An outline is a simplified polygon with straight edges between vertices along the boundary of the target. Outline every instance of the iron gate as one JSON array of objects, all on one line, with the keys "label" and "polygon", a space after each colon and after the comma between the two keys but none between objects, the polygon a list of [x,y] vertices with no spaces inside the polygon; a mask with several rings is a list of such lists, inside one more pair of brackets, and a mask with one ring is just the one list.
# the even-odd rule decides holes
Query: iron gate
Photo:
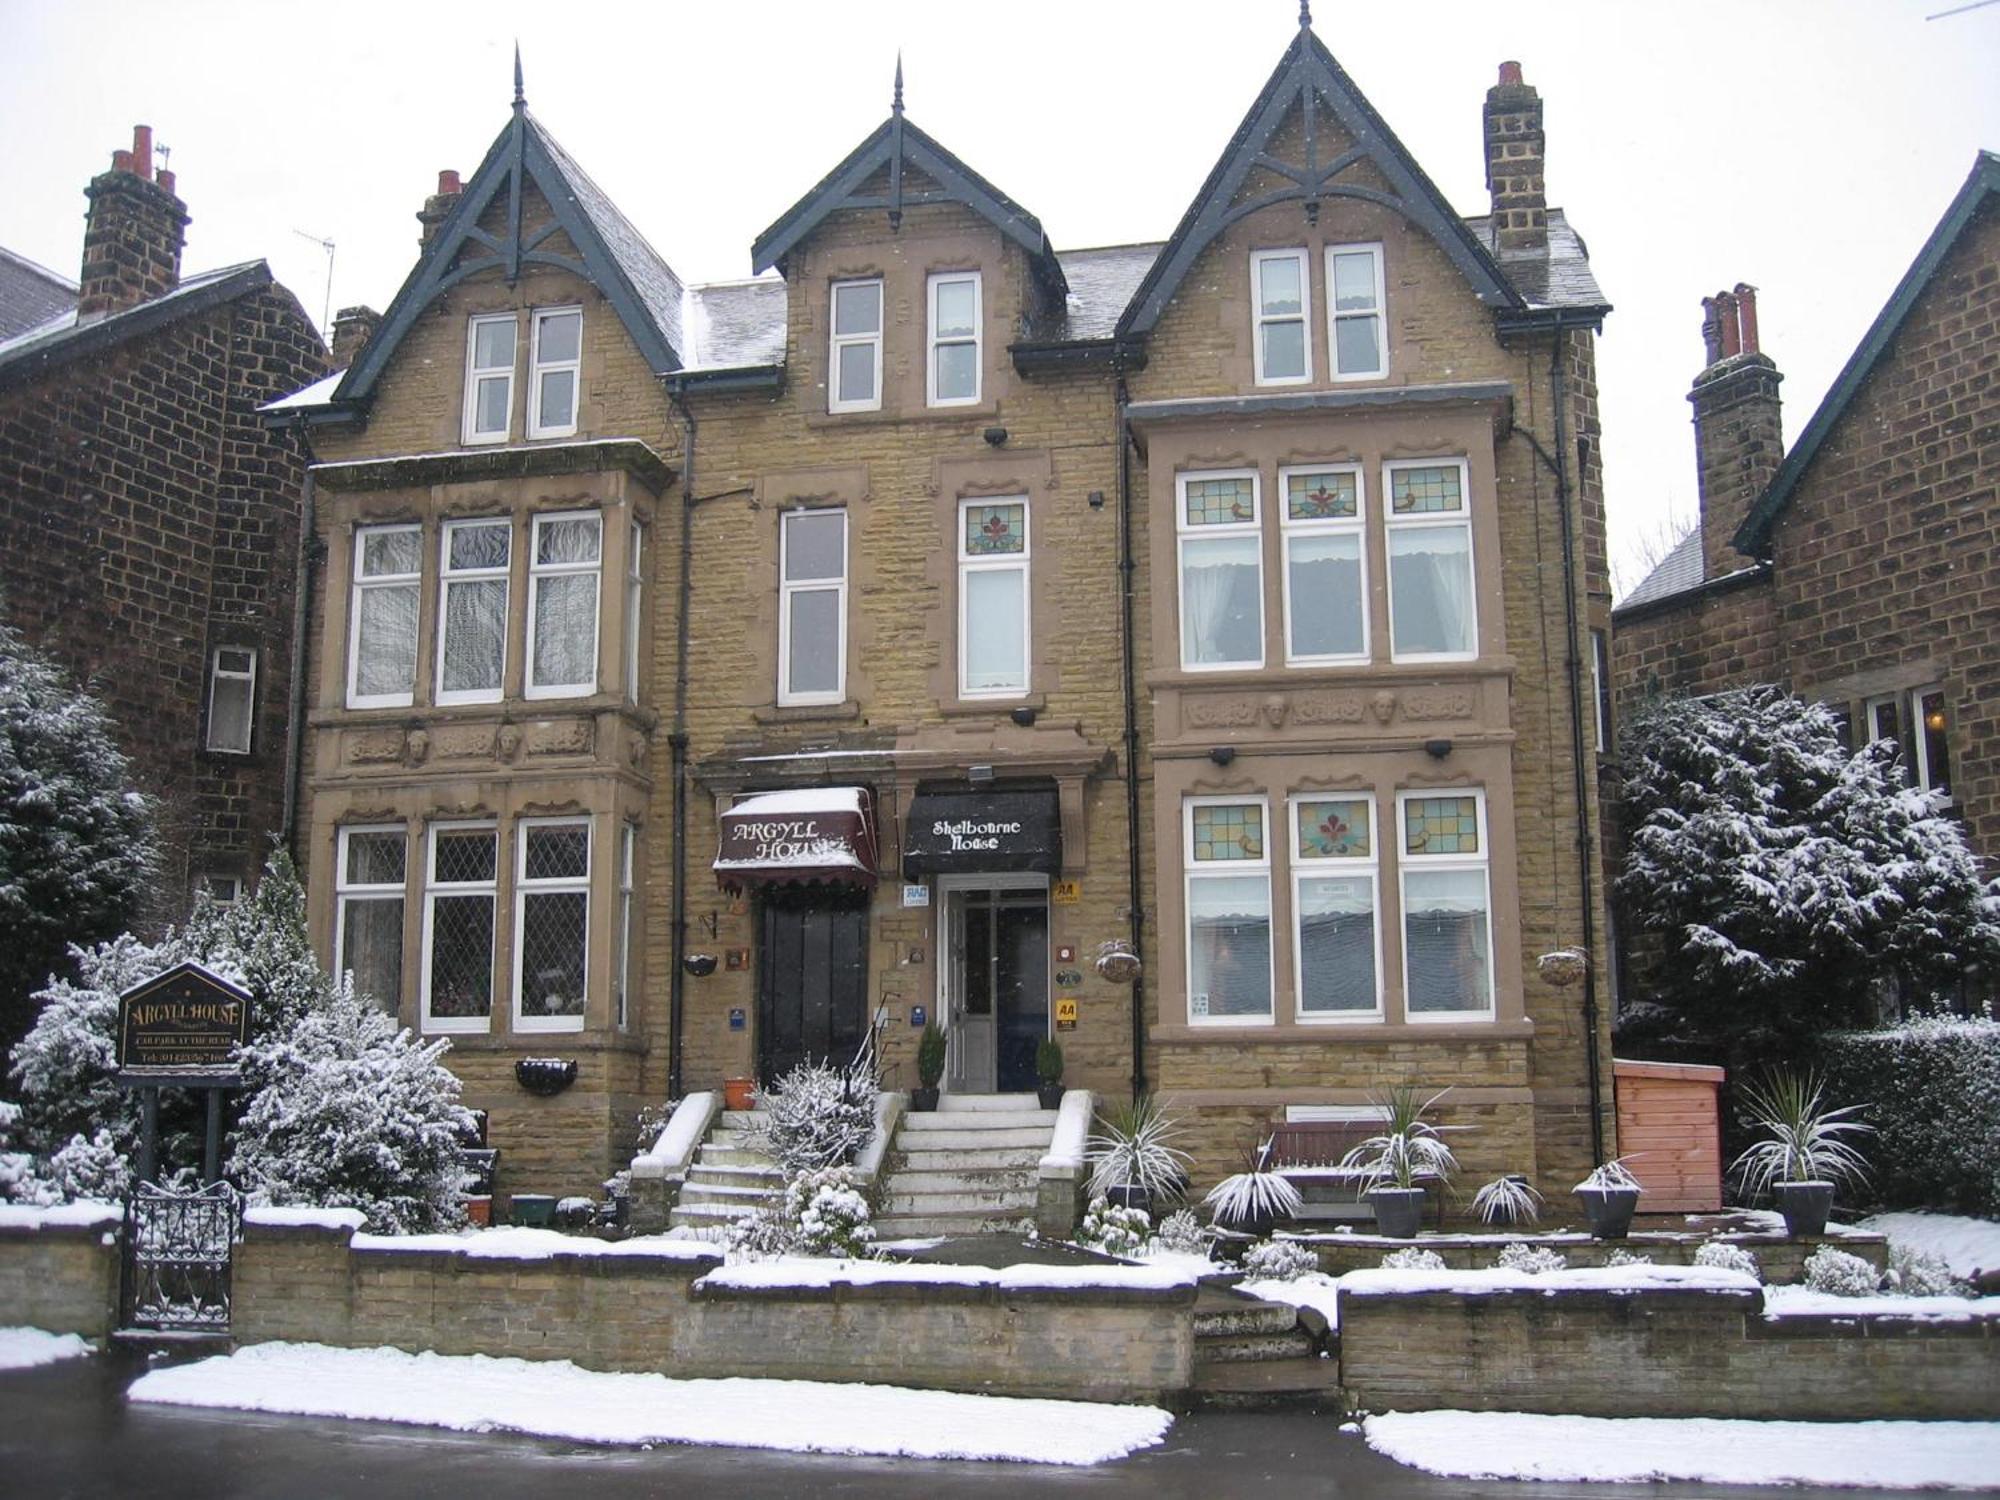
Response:
[{"label": "iron gate", "polygon": [[179,1193],[147,1182],[137,1185],[127,1207],[124,1327],[132,1329],[189,1332],[227,1332],[230,1320],[230,1268],[241,1215],[241,1196],[224,1181],[196,1191]]}]

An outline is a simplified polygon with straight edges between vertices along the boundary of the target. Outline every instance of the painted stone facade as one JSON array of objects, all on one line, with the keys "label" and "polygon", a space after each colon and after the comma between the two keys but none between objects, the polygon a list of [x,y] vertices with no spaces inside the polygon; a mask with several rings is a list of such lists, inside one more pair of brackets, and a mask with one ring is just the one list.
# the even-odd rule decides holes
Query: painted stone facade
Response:
[{"label": "painted stone facade", "polygon": [[[1592,991],[1549,987],[1535,960],[1604,932],[1589,724],[1587,633],[1607,612],[1591,341],[1606,309],[1566,220],[1540,202],[1540,101],[1511,68],[1488,101],[1497,219],[1463,220],[1445,205],[1310,32],[1301,31],[1171,242],[1057,253],[1032,215],[906,119],[900,108],[756,242],[757,282],[685,288],[520,106],[478,172],[426,206],[426,255],[345,376],[268,414],[311,434],[320,563],[311,636],[308,863],[315,937],[345,966],[371,970],[413,1026],[450,1033],[471,1104],[489,1111],[504,1191],[585,1191],[627,1152],[638,1107],[877,1039],[887,1083],[910,1088],[923,1024],[948,1024],[951,1090],[1031,1088],[1035,1042],[1060,1041],[1071,1087],[1156,1091],[1190,1116],[1199,1180],[1213,1180],[1291,1108],[1359,1106],[1388,1083],[1444,1086],[1471,1172],[1525,1171],[1562,1190],[1590,1165],[1594,1058],[1609,1136],[1608,1054]],[[546,1100],[515,1086],[518,1057],[576,1057],[577,1083]],[[1306,307],[1274,305],[1261,269],[1275,252],[1305,273]],[[1145,964],[1137,986],[1110,983],[1091,960],[1110,941],[1135,944]],[[1319,834],[1343,819],[1338,851],[1295,855],[1294,807]],[[586,663],[543,683],[544,655]]]}]

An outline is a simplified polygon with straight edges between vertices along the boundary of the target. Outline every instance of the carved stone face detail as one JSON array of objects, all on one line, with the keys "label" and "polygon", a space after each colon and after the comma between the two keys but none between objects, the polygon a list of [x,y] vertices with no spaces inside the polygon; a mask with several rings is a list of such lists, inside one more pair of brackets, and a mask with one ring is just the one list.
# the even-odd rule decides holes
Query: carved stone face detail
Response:
[{"label": "carved stone face detail", "polygon": [[1396,694],[1387,688],[1377,691],[1372,697],[1370,706],[1379,723],[1387,725],[1394,715],[1397,704]]},{"label": "carved stone face detail", "polygon": [[1280,727],[1285,721],[1290,704],[1284,695],[1275,693],[1267,696],[1262,702],[1262,713],[1267,723],[1273,728]]},{"label": "carved stone face detail", "polygon": [[409,732],[406,741],[406,759],[411,766],[421,765],[428,757],[431,743],[429,733],[421,728]]},{"label": "carved stone face detail", "polygon": [[497,733],[497,752],[500,759],[505,762],[513,762],[519,750],[522,736],[518,726],[511,724],[503,724]]}]

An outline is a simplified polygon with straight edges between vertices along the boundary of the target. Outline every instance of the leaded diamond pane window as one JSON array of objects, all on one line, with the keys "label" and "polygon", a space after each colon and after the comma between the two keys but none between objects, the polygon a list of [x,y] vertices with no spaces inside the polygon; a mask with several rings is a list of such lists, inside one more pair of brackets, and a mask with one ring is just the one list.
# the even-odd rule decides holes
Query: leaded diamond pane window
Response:
[{"label": "leaded diamond pane window", "polygon": [[523,878],[532,881],[588,878],[589,830],[586,825],[530,826],[524,830],[525,844]]},{"label": "leaded diamond pane window", "polygon": [[341,829],[336,879],[338,893],[334,973],[352,973],[356,992],[393,1014],[400,1008],[403,961],[407,834],[401,827]]},{"label": "leaded diamond pane window", "polygon": [[433,881],[438,884],[493,883],[497,869],[497,848],[495,831],[489,829],[473,832],[439,832],[435,835]]},{"label": "leaded diamond pane window", "polygon": [[591,825],[587,819],[530,820],[522,822],[516,917],[516,1022],[527,1029],[570,1030],[581,1028],[586,999]]},{"label": "leaded diamond pane window", "polygon": [[494,898],[490,895],[440,895],[433,898],[428,1004],[430,1016],[445,1019],[485,1018],[491,1013]]}]

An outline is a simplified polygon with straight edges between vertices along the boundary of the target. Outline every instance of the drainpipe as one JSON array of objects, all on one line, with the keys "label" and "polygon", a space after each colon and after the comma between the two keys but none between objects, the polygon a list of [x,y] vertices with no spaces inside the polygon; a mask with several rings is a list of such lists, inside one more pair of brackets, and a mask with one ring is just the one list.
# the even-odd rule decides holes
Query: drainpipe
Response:
[{"label": "drainpipe", "polygon": [[1563,375],[1564,327],[1560,312],[1555,317],[1551,358],[1551,378],[1555,428],[1554,455],[1562,547],[1568,687],[1576,817],[1582,943],[1589,960],[1584,969],[1582,1010],[1587,1034],[1586,1052],[1593,1162],[1601,1165],[1605,1159],[1601,1065],[1598,1042],[1597,969],[1594,936],[1593,890],[1582,688],[1582,661],[1577,604],[1575,543],[1569,479],[1565,384]]},{"label": "drainpipe", "polygon": [[1148,1091],[1145,1063],[1144,936],[1138,746],[1138,713],[1135,683],[1134,591],[1136,566],[1132,551],[1131,504],[1131,463],[1132,437],[1128,418],[1129,390],[1122,372],[1116,386],[1118,467],[1119,563],[1121,594],[1121,650],[1126,809],[1128,832],[1127,865],[1132,950],[1141,960],[1140,972],[1131,985],[1130,1017],[1132,1062],[1131,1087],[1135,1101]]},{"label": "drainpipe", "polygon": [[683,960],[686,952],[686,869],[685,848],[687,824],[687,706],[689,683],[691,576],[693,556],[693,519],[697,423],[683,393],[668,383],[669,396],[682,421],[684,436],[680,515],[681,523],[673,726],[669,737],[673,791],[671,834],[673,849],[672,948],[669,981],[669,1045],[668,1098],[681,1098],[683,1078],[684,980]]},{"label": "drainpipe", "polygon": [[294,839],[301,777],[306,692],[306,643],[311,604],[316,518],[316,482],[312,467],[314,456],[303,414],[291,423],[292,434],[305,465],[295,567],[295,593],[287,715],[287,738],[283,778],[280,839],[295,861],[303,865]]}]

